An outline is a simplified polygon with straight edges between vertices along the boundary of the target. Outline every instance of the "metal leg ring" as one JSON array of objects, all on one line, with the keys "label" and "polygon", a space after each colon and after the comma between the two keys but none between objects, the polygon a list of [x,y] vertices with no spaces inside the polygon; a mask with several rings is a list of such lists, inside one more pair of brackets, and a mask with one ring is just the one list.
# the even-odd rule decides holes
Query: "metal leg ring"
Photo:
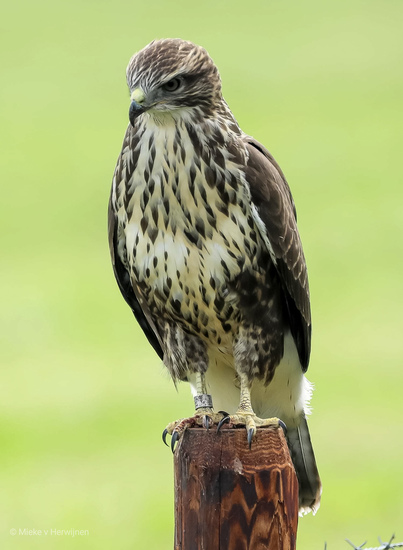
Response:
[{"label": "metal leg ring", "polygon": [[209,394],[199,394],[195,396],[194,397],[195,409],[197,410],[201,408],[211,408],[213,407],[212,396]]}]

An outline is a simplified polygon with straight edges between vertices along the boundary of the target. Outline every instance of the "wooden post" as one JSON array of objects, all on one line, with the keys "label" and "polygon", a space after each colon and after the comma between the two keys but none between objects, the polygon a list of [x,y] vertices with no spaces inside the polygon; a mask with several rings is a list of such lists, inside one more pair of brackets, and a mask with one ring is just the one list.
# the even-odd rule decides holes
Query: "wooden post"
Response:
[{"label": "wooden post", "polygon": [[174,457],[175,483],[175,550],[295,550],[298,515],[298,483],[282,429],[268,428],[259,428],[250,450],[248,446],[245,429],[223,428],[218,435],[215,429],[192,428],[185,431],[176,449]]}]

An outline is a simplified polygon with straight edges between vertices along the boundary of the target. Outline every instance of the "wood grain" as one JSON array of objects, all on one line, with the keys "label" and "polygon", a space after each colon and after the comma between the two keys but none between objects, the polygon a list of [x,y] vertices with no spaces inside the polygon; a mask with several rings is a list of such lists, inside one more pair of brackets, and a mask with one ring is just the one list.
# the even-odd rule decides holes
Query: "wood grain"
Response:
[{"label": "wood grain", "polygon": [[175,481],[175,550],[295,550],[298,515],[298,483],[282,429],[268,428],[259,428],[250,450],[247,443],[245,429],[223,428],[218,435],[214,429],[193,428],[186,430],[176,449],[174,457]]}]

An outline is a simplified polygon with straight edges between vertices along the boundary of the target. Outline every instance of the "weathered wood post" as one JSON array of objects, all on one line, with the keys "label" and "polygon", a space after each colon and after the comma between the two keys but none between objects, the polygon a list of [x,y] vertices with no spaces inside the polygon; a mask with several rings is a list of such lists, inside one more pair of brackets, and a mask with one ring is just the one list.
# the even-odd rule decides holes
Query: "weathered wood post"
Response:
[{"label": "weathered wood post", "polygon": [[192,428],[186,430],[176,449],[174,457],[175,483],[175,539],[174,550],[295,550],[298,515],[298,483],[282,428],[259,428],[250,450],[247,443],[245,429],[223,428],[217,435],[215,429]]}]

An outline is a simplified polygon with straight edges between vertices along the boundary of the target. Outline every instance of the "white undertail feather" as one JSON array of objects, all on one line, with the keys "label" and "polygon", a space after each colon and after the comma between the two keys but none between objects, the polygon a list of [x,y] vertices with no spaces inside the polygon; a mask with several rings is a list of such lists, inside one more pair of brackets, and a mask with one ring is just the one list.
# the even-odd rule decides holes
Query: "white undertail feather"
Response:
[{"label": "white undertail feather", "polygon": [[[290,426],[296,426],[302,413],[309,414],[309,403],[312,393],[312,386],[302,373],[297,351],[291,334],[287,332],[285,336],[284,351],[284,357],[276,370],[273,378],[269,385],[264,386],[263,382],[256,379],[253,384],[251,394],[253,410],[260,418],[279,417]],[[207,387],[213,397],[214,406],[216,410],[224,410],[233,414],[239,406],[240,393],[239,388],[236,384],[236,376],[232,357],[214,348],[209,350],[209,368],[206,374]],[[190,380],[193,395],[196,392],[193,376]]]},{"label": "white undertail feather", "polygon": [[[259,380],[254,381],[251,392],[252,404],[255,414],[261,418],[278,417],[287,424],[287,439],[294,464],[300,482],[300,516],[311,511],[315,514],[320,504],[321,487],[306,420],[306,415],[310,413],[309,403],[312,395],[313,387],[304,375],[302,371],[294,341],[291,334],[287,333],[285,337],[283,358],[276,370],[272,381],[266,386]],[[207,391],[212,395],[215,411],[222,410],[232,414],[238,409],[240,398],[240,390],[237,384],[232,356],[221,352],[216,348],[210,348],[209,353],[209,368],[206,374]],[[196,394],[195,376],[191,375],[190,380],[192,395]]]}]

